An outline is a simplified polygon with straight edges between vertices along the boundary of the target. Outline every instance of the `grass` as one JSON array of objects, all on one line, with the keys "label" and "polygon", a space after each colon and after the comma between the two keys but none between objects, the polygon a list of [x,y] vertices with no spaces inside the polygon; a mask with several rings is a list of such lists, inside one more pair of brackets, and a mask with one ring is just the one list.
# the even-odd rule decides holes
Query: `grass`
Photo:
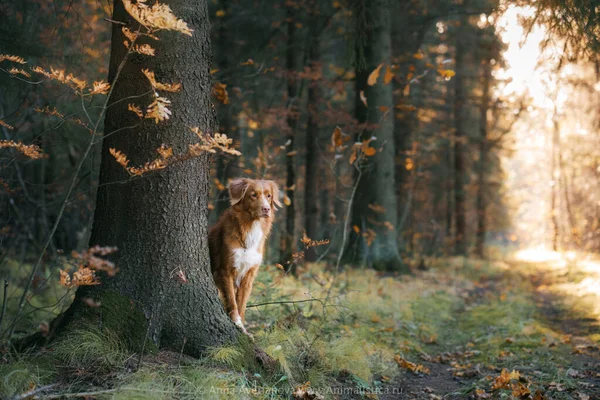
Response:
[{"label": "grass", "polygon": [[[297,388],[308,388],[331,397],[328,387],[345,386],[372,390],[417,379],[413,387],[440,386],[454,384],[457,397],[487,393],[499,398],[510,398],[517,382],[510,382],[494,392],[490,388],[502,369],[519,371],[523,383],[532,395],[539,389],[554,399],[570,398],[581,389],[581,378],[572,373],[575,360],[571,338],[545,318],[531,277],[539,271],[533,265],[475,261],[455,258],[434,260],[428,271],[407,275],[392,276],[366,269],[347,270],[334,279],[322,264],[309,265],[300,270],[299,279],[284,275],[276,268],[265,267],[260,274],[251,299],[254,304],[290,299],[315,301],[291,304],[265,305],[248,309],[248,322],[257,344],[280,363],[281,371],[268,375],[257,365],[251,349],[242,343],[213,349],[201,360],[171,358],[161,362],[164,353],[145,357],[139,370],[131,372],[139,357],[129,353],[116,335],[105,329],[78,330],[52,344],[48,352],[25,355],[7,353],[5,362],[0,365],[0,395],[7,398],[33,387],[59,381],[63,391],[94,391],[97,398],[147,399],[244,397],[261,399],[286,398]],[[397,358],[439,369],[444,376],[421,376],[398,366]],[[567,310],[581,306],[577,299],[565,298],[562,306]],[[321,301],[332,284],[330,301]],[[598,340],[598,335],[590,334],[589,340]],[[464,381],[459,387],[456,379]],[[571,268],[570,273],[581,273]]]}]

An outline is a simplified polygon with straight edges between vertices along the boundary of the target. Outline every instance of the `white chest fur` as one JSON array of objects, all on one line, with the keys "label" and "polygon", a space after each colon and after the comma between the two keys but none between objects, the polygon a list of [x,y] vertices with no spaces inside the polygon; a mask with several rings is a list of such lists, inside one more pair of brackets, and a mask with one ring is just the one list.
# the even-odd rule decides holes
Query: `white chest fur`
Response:
[{"label": "white chest fur", "polygon": [[257,266],[262,263],[262,249],[260,246],[264,235],[260,221],[255,221],[246,236],[245,244],[246,248],[239,248],[233,249],[233,265],[236,270],[236,276],[235,283],[237,287],[239,287],[243,278],[251,267]]}]

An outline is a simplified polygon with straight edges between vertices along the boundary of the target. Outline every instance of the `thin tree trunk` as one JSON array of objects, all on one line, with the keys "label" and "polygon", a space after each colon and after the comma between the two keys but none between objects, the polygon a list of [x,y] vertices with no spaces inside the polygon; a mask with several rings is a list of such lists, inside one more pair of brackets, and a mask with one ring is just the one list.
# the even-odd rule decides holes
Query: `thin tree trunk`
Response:
[{"label": "thin tree trunk", "polygon": [[487,114],[490,102],[491,64],[488,59],[484,59],[482,67],[483,74],[482,81],[482,95],[480,107],[479,163],[477,194],[476,205],[477,216],[476,249],[476,254],[483,259],[484,253],[486,230],[486,212],[487,204],[486,200],[488,164],[488,143],[487,139],[488,127]]},{"label": "thin tree trunk", "polygon": [[[232,33],[228,29],[228,24],[230,20],[231,11],[229,5],[229,1],[223,1],[224,16],[219,19],[218,58],[217,65],[220,70],[228,72],[232,66],[229,57],[231,44],[227,37]],[[219,106],[219,131],[225,134],[234,140],[238,137],[234,133],[233,109],[233,104],[225,104],[221,103]],[[216,176],[224,187],[227,185],[229,178],[232,178],[231,156],[221,154],[217,156],[216,171]],[[214,216],[211,222],[215,221],[229,206],[228,195],[227,189],[219,190],[216,200],[214,213],[210,213]],[[228,87],[232,87],[232,80],[229,80]]]},{"label": "thin tree trunk", "polygon": [[557,153],[559,150],[559,126],[556,117],[557,111],[555,107],[555,112],[554,120],[552,138],[551,151],[552,155],[551,162],[551,217],[553,233],[552,238],[552,247],[553,251],[558,251],[559,232],[557,199],[558,181],[558,170]]},{"label": "thin tree trunk", "polygon": [[468,20],[466,16],[461,15],[456,35],[456,59],[455,63],[456,75],[454,79],[455,88],[454,109],[454,122],[455,126],[454,141],[454,170],[455,174],[454,181],[454,210],[456,227],[455,232],[455,255],[466,255],[467,249],[466,236],[465,186],[464,181],[465,175],[464,142],[466,139],[465,131],[464,110],[466,98],[465,91],[465,62],[466,50],[464,40]]},{"label": "thin tree trunk", "polygon": [[[319,81],[311,81],[308,86],[307,107],[308,115],[306,135],[305,176],[305,203],[304,207],[305,221],[305,229],[308,237],[315,239],[320,237],[317,232],[318,220],[318,205],[319,201],[318,184],[319,164],[317,161],[317,154],[318,126],[317,122],[319,106],[318,107],[319,95]],[[319,36],[312,38],[309,50],[309,63],[314,72],[319,68],[318,64],[320,59],[319,48]],[[306,251],[305,257],[306,261],[315,261],[317,256],[315,247]]]},{"label": "thin tree trunk", "polygon": [[[295,228],[295,200],[294,198],[296,178],[295,151],[295,135],[298,121],[296,113],[301,95],[299,88],[299,80],[297,74],[301,67],[302,59],[300,44],[297,30],[295,25],[297,22],[290,6],[288,9],[288,38],[286,54],[286,64],[288,76],[287,92],[288,98],[288,112],[287,123],[288,127],[286,152],[293,155],[286,155],[286,182],[285,193],[291,202],[286,208],[285,213],[285,228],[281,258],[283,262],[291,261],[292,255],[296,251]],[[292,266],[292,271],[295,271],[295,262]]]},{"label": "thin tree trunk", "polygon": [[[121,127],[135,125],[137,116],[127,110],[127,102],[119,100],[148,92],[150,86],[140,69],[147,68],[155,72],[158,80],[181,82],[184,88],[178,93],[170,93],[172,117],[167,121],[157,124],[147,119],[137,128],[105,137],[103,142],[100,180],[90,245],[117,246],[118,250],[111,258],[120,269],[114,278],[102,277],[102,285],[79,288],[74,303],[64,316],[62,329],[81,326],[82,320],[115,332],[128,340],[134,350],[140,350],[146,338],[161,347],[197,356],[209,346],[216,346],[235,339],[239,333],[224,311],[211,276],[207,243],[207,211],[209,184],[209,159],[207,154],[133,180],[108,152],[112,148],[120,150],[130,158],[132,165],[140,165],[156,157],[156,149],[163,144],[171,145],[176,153],[185,151],[196,140],[188,127],[197,126],[205,132],[214,132],[216,120],[211,101],[209,21],[206,1],[172,0],[169,4],[177,16],[188,22],[194,30],[193,37],[170,33],[163,34],[160,41],[153,43],[156,48],[156,57],[134,55],[128,60],[115,84],[105,122],[105,132],[110,133]],[[113,24],[109,82],[113,81],[125,54],[121,25]],[[116,0],[113,20],[134,24],[120,1]],[[87,307],[83,300],[89,297],[103,304],[96,308]],[[151,95],[145,95],[139,102],[151,102]]]}]

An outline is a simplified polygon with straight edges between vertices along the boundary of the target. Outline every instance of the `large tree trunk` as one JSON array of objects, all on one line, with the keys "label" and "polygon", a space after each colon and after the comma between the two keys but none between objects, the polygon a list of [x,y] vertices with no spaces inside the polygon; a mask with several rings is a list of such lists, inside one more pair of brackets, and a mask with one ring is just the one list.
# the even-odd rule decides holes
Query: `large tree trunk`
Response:
[{"label": "large tree trunk", "polygon": [[488,154],[489,148],[487,136],[488,130],[487,112],[489,108],[490,98],[491,64],[489,59],[484,59],[482,67],[482,94],[480,108],[479,163],[478,180],[476,204],[477,219],[476,246],[476,254],[480,257],[484,257],[485,238],[487,229],[486,224],[486,214],[487,204],[486,200],[488,167]]},{"label": "large tree trunk", "polygon": [[465,183],[464,185],[465,174],[464,143],[466,139],[465,128],[465,121],[464,108],[466,100],[465,89],[465,60],[466,52],[464,40],[468,18],[467,16],[461,16],[456,34],[456,59],[455,63],[456,75],[454,81],[455,87],[454,110],[454,122],[455,126],[454,141],[454,165],[455,177],[454,181],[455,211],[455,254],[460,255],[466,255],[467,249],[466,236]]},{"label": "large tree trunk", "polygon": [[[153,43],[156,48],[156,57],[131,55],[115,84],[105,122],[106,137],[103,142],[100,180],[90,245],[117,246],[118,250],[112,258],[120,270],[114,278],[102,277],[102,285],[81,288],[65,319],[67,326],[79,326],[82,320],[113,330],[127,338],[133,347],[141,346],[145,337],[161,347],[197,356],[208,346],[219,345],[236,338],[239,332],[224,312],[211,276],[207,243],[207,208],[209,185],[209,159],[207,155],[173,165],[161,171],[133,180],[108,152],[110,148],[118,149],[129,157],[132,165],[139,165],[157,157],[155,149],[164,143],[173,146],[175,152],[184,152],[196,139],[188,127],[197,126],[205,132],[213,132],[216,124],[214,108],[211,102],[211,79],[209,73],[211,54],[206,0],[171,0],[169,4],[177,16],[188,22],[194,30],[193,37],[162,31],[160,41]],[[158,81],[182,82],[183,88],[179,93],[170,93],[172,116],[168,121],[157,124],[147,118],[139,127],[107,135],[120,128],[137,124],[136,116],[127,110],[127,101],[116,101],[148,92],[150,86],[141,71],[142,67],[155,71]],[[120,25],[113,26],[109,81],[113,81],[126,51]],[[120,0],[115,0],[114,20],[132,23]],[[98,308],[88,308],[81,299],[92,297],[103,304]],[[152,100],[147,94],[135,102],[147,104]]]},{"label": "large tree trunk", "polygon": [[[355,263],[366,262],[376,268],[395,270],[402,268],[398,252],[396,226],[398,219],[397,199],[395,191],[395,161],[393,99],[393,87],[392,83],[384,84],[383,77],[386,66],[390,66],[391,50],[391,18],[388,0],[366,0],[360,10],[356,10],[364,21],[364,32],[359,31],[357,35],[366,35],[366,40],[358,40],[357,54],[358,58],[356,80],[356,116],[359,121],[377,125],[376,129],[364,133],[360,139],[364,140],[374,135],[378,139],[370,144],[379,150],[375,155],[366,159],[361,165],[362,173],[352,208],[352,225],[359,227],[362,234],[370,228],[375,235],[374,240],[369,244],[359,235],[353,233],[348,256]],[[368,74],[384,62],[379,80],[372,86],[365,85]],[[366,94],[368,110],[360,99],[361,89]],[[359,59],[364,56],[364,63]]]}]

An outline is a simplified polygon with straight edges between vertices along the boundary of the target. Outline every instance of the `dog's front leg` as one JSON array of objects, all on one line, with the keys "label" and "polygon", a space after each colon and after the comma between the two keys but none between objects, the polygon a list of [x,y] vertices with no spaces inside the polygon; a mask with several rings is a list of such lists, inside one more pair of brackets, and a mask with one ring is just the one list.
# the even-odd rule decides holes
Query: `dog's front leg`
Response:
[{"label": "dog's front leg", "polygon": [[225,308],[227,313],[235,324],[245,333],[247,333],[243,325],[242,320],[239,313],[236,300],[236,296],[233,277],[225,277],[222,281],[221,288]]},{"label": "dog's front leg", "polygon": [[237,303],[237,307],[240,317],[243,322],[245,321],[245,317],[246,305],[249,297],[252,290],[253,284],[258,270],[258,266],[253,266],[255,267],[250,268],[240,283],[237,293],[236,299]]}]

